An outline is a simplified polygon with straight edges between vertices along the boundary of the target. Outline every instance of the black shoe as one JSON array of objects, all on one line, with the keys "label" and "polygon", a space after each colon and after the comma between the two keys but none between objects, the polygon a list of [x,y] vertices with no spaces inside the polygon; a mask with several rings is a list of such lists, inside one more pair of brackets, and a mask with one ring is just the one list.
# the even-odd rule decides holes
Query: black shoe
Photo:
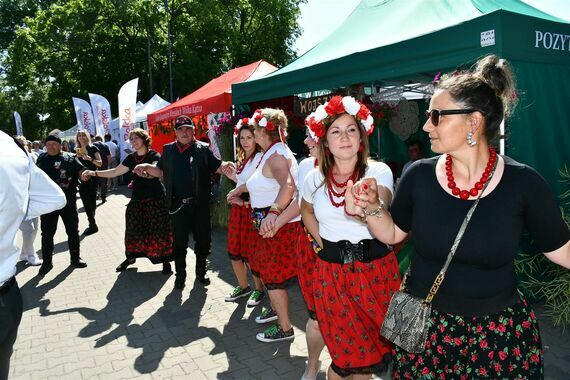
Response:
[{"label": "black shoe", "polygon": [[208,275],[206,274],[202,275],[197,275],[197,279],[201,284],[205,286],[210,285],[211,282]]},{"label": "black shoe", "polygon": [[38,275],[43,276],[53,269],[53,264],[44,262],[41,266],[39,270]]},{"label": "black shoe", "polygon": [[176,277],[175,284],[175,289],[182,290],[185,286],[185,278],[180,277]]},{"label": "black shoe", "polygon": [[89,226],[83,233],[83,235],[90,235],[98,232],[98,227],[96,226]]},{"label": "black shoe", "polygon": [[75,268],[83,268],[87,267],[87,265],[81,258],[77,258],[79,259],[72,260],[70,264],[72,266]]},{"label": "black shoe", "polygon": [[164,264],[163,262],[162,274],[167,275],[171,274],[172,272],[171,266],[169,262],[165,262]]},{"label": "black shoe", "polygon": [[131,265],[135,263],[135,260],[133,259],[127,259],[123,261],[116,269],[117,272],[125,271],[129,265]]}]

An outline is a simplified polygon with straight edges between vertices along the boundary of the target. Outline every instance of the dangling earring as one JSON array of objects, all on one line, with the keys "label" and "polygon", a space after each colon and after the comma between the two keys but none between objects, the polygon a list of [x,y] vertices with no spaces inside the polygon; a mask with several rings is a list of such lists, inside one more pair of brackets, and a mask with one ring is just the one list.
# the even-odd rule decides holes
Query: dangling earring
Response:
[{"label": "dangling earring", "polygon": [[363,146],[361,143],[358,149],[358,152],[362,152],[363,150]]},{"label": "dangling earring", "polygon": [[474,135],[472,131],[469,131],[467,134],[467,143],[470,147],[474,147],[477,143],[478,142],[473,139],[473,135]]},{"label": "dangling earring", "polygon": [[325,147],[325,156],[330,156],[331,154],[331,153],[328,147]]}]

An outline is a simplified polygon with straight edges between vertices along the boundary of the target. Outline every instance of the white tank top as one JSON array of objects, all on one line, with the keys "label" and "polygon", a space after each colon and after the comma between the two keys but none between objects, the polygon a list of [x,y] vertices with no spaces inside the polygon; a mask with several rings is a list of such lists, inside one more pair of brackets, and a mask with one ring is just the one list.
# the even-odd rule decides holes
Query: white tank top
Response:
[{"label": "white tank top", "polygon": [[[281,155],[291,163],[290,172],[297,187],[298,171],[298,165],[291,150],[284,143],[280,142],[272,146],[263,156],[258,166],[246,183],[250,196],[252,208],[261,208],[270,207],[275,201],[280,189],[279,183],[273,178],[267,178],[262,173],[265,164],[269,158],[275,153]],[[300,217],[296,217],[289,222],[294,222],[300,220]]]},{"label": "white tank top", "polygon": [[237,181],[236,187],[245,184],[247,181],[251,176],[255,170],[256,165],[258,164],[262,156],[262,152],[258,152],[247,162],[241,173],[236,173]]}]

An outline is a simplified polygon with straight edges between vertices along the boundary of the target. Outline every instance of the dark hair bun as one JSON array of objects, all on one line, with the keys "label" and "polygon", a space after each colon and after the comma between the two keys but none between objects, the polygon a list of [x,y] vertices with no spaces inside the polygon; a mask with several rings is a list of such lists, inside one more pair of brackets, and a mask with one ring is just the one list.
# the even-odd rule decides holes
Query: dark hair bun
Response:
[{"label": "dark hair bun", "polygon": [[473,69],[473,75],[478,76],[493,89],[496,95],[502,100],[505,114],[510,114],[514,107],[516,100],[516,95],[514,77],[508,62],[504,59],[500,59],[494,55],[488,55],[477,62]]}]

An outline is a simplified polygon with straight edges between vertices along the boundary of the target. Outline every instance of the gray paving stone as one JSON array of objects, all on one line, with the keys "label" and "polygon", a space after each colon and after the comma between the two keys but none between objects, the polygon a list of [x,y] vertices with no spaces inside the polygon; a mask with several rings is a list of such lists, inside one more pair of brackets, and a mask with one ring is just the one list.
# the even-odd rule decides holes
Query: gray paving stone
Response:
[{"label": "gray paving stone", "polygon": [[[189,248],[188,255],[189,276],[182,292],[173,290],[175,276],[162,276],[161,267],[153,265],[147,260],[139,260],[125,272],[116,273],[115,268],[124,258],[124,211],[128,200],[122,192],[109,194],[107,203],[98,207],[97,216],[100,232],[82,239],[81,256],[88,264],[88,268],[76,270],[70,267],[64,227],[60,221],[55,239],[54,269],[43,278],[37,276],[38,268],[19,264],[18,280],[24,299],[24,312],[11,364],[10,379],[52,379],[63,380],[92,379],[110,380],[121,379],[299,379],[304,369],[306,357],[305,326],[307,314],[297,285],[290,289],[290,311],[296,334],[294,341],[286,344],[264,344],[256,341],[255,334],[266,328],[255,323],[254,318],[261,312],[261,307],[245,308],[245,301],[225,303],[224,298],[236,283],[226,251],[226,230],[214,229],[212,238],[211,273],[212,284],[207,289],[193,281],[194,254]],[[570,379],[570,333],[551,326],[537,307],[545,349],[546,380]],[[323,380],[330,361],[326,348],[321,357],[323,364],[318,380]],[[80,231],[87,227],[86,215],[80,212]],[[35,247],[39,250],[41,237],[38,233]]]}]

